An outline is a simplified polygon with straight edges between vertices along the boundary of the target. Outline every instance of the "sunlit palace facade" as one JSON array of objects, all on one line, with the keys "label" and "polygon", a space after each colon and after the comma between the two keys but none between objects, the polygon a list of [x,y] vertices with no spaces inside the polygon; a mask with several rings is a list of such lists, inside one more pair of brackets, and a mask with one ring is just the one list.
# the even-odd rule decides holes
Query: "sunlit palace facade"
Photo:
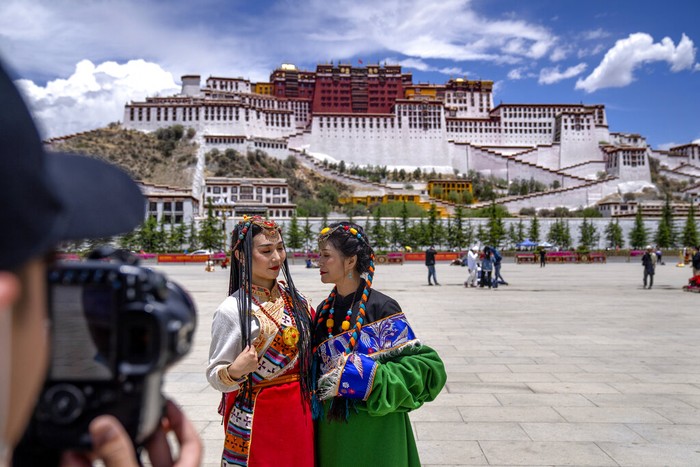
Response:
[{"label": "sunlit palace facade", "polygon": [[[486,80],[451,79],[443,84],[414,83],[410,73],[404,73],[399,65],[377,65],[321,64],[313,71],[302,71],[291,65],[283,65],[271,73],[269,82],[255,83],[243,78],[209,77],[203,83],[199,75],[183,76],[181,93],[166,97],[149,97],[144,101],[132,101],[125,105],[124,124],[127,128],[149,131],[176,124],[194,128],[201,143],[210,149],[262,150],[282,159],[292,150],[324,155],[353,164],[434,168],[465,173],[473,170],[510,180],[534,178],[545,183],[557,182],[561,187],[569,187],[600,178],[600,173],[608,173],[620,180],[649,180],[648,154],[645,144],[634,145],[610,134],[604,105],[594,104],[502,103],[494,106],[493,82]],[[638,147],[634,150],[616,150],[622,147]]]}]

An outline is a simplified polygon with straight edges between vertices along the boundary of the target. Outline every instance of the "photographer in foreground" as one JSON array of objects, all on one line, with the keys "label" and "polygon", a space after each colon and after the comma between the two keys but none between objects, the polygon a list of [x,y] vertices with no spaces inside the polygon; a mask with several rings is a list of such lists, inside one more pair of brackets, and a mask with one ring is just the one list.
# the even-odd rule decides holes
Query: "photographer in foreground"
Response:
[{"label": "photographer in foreground", "polygon": [[[38,134],[27,108],[6,72],[0,66],[0,217],[4,222],[0,232],[0,467],[10,466],[12,453],[29,421],[46,375],[50,353],[46,271],[51,262],[49,254],[56,243],[66,240],[110,236],[128,231],[143,222],[145,202],[137,186],[121,171],[95,159],[67,154],[45,154]],[[64,452],[60,465],[88,465],[99,458],[108,467],[138,465],[135,449],[123,426],[112,416],[102,415],[93,420],[88,427],[93,449],[89,452]],[[153,466],[174,464],[166,437],[166,430],[173,430],[180,444],[178,466],[198,466],[202,455],[202,446],[193,426],[173,403],[169,402],[161,426],[146,445]]]}]

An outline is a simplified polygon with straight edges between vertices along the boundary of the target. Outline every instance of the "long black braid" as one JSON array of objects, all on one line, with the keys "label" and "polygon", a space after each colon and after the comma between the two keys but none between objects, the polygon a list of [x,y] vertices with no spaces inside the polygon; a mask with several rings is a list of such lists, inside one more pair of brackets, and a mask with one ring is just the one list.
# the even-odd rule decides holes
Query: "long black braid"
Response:
[{"label": "long black braid", "polygon": [[[263,227],[257,224],[265,220],[256,217],[257,222],[247,222],[248,219],[236,225],[232,233],[231,268],[229,286],[229,296],[242,288],[244,292],[238,302],[240,319],[242,331],[243,348],[252,344],[251,329],[252,317],[252,264],[253,238],[263,232]],[[297,343],[300,378],[300,389],[303,400],[310,404],[313,382],[311,368],[313,355],[311,330],[312,323],[306,302],[297,291],[291,276],[286,256],[281,268],[288,287],[286,293],[288,294],[292,308],[291,312],[299,332],[299,339]],[[249,398],[252,393],[252,382],[249,378],[242,390],[243,396]],[[280,234],[280,238],[284,239],[280,229],[274,223],[274,227]],[[238,250],[238,259],[234,256]]]}]

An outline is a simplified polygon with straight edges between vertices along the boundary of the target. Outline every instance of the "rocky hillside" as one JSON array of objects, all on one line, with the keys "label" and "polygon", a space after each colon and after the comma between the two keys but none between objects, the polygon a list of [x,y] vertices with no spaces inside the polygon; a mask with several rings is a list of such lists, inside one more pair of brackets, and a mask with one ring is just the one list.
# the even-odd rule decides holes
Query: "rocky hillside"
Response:
[{"label": "rocky hillside", "polygon": [[[194,130],[176,126],[149,133],[123,129],[117,123],[107,127],[63,138],[51,140],[48,144],[51,150],[78,153],[97,157],[111,162],[125,169],[133,178],[147,182],[185,188],[191,188],[194,171],[196,166],[198,145],[193,141]],[[241,154],[233,150],[223,152],[212,150],[206,154],[205,176],[286,178],[289,184],[292,203],[304,199],[314,199],[322,186],[331,185],[338,194],[347,192],[348,186],[324,177],[296,163],[296,159],[292,156],[285,160],[276,159],[260,151]]]}]

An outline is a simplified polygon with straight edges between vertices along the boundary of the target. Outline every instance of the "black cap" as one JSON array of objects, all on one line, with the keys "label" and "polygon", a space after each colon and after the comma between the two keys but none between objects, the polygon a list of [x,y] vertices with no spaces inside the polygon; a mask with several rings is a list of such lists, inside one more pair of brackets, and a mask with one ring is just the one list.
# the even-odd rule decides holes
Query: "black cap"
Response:
[{"label": "black cap", "polygon": [[44,151],[43,144],[27,107],[5,69],[0,65],[0,217],[4,220],[0,231],[0,270],[13,270],[29,260],[48,251],[61,241],[111,236],[129,231],[144,221],[145,201],[139,188],[125,172],[114,166],[90,157]]}]

